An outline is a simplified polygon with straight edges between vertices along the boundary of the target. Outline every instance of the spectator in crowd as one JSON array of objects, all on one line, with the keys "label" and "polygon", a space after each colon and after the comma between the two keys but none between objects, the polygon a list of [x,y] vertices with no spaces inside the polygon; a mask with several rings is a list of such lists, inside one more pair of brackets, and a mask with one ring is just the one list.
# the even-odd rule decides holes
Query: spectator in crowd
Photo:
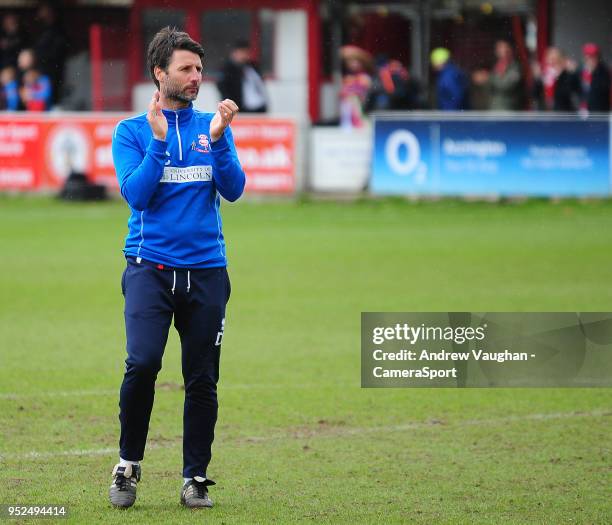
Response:
[{"label": "spectator in crowd", "polygon": [[13,66],[6,66],[0,72],[0,83],[2,96],[1,97],[1,105],[0,109],[15,111],[20,109],[19,84],[17,79],[16,70]]},{"label": "spectator in crowd", "polygon": [[23,85],[21,89],[21,97],[27,111],[45,111],[51,108],[52,102],[52,88],[50,80],[47,76],[42,74],[37,68],[31,68],[24,73],[23,80]]},{"label": "spectator in crowd", "polygon": [[449,111],[464,110],[468,108],[468,83],[465,73],[456,65],[451,60],[451,55],[448,49],[442,47],[434,49],[431,53],[431,62],[432,66],[437,73],[436,90],[436,98],[437,108],[443,111]]},{"label": "spectator in crowd", "polygon": [[555,47],[549,47],[546,51],[543,66],[534,68],[534,95],[539,109],[568,112],[574,112],[578,110],[581,91],[580,80],[575,71],[575,66],[567,58],[561,50]]},{"label": "spectator in crowd", "polygon": [[20,51],[18,55],[17,62],[17,81],[20,86],[23,84],[23,77],[26,71],[35,67],[35,58],[34,51],[29,48],[25,48]]},{"label": "spectator in crowd", "polygon": [[267,111],[267,94],[265,84],[261,74],[255,62],[253,61],[249,43],[242,40],[235,43],[228,59],[223,66],[221,77],[217,85],[222,99],[229,99],[234,101],[243,113],[262,113]]},{"label": "spectator in crowd", "polygon": [[583,46],[583,64],[579,73],[582,89],[581,110],[589,112],[610,112],[610,91],[611,87],[610,72],[605,62],[601,58],[600,48],[595,43],[588,43]]},{"label": "spectator in crowd", "polygon": [[496,41],[495,50],[496,62],[491,72],[484,70],[476,71],[473,76],[473,80],[476,85],[483,85],[489,90],[489,109],[500,111],[516,111],[522,109],[524,99],[522,75],[520,66],[514,57],[514,53],[510,43],[504,40]]},{"label": "spectator in crowd", "polygon": [[37,60],[37,66],[42,74],[48,77],[51,82],[53,93],[53,102],[57,102],[61,89],[63,78],[65,60],[67,48],[67,39],[59,21],[56,9],[49,2],[44,2],[39,7],[37,13],[37,20],[40,25],[38,32],[38,37],[35,42],[33,47]]},{"label": "spectator in crowd", "polygon": [[16,67],[18,54],[22,49],[26,47],[26,38],[20,26],[19,18],[14,14],[7,14],[3,17],[0,32],[0,67],[4,68],[9,66]]},{"label": "spectator in crowd", "polygon": [[18,60],[19,76],[21,80],[20,97],[25,109],[31,111],[42,111],[50,109],[53,103],[52,96],[52,85],[48,76],[43,74],[38,67],[35,52],[31,49],[24,49],[19,53]]},{"label": "spectator in crowd", "polygon": [[348,129],[362,127],[365,122],[364,112],[366,100],[372,85],[372,79],[369,72],[372,66],[372,56],[366,51],[357,46],[351,45],[347,45],[342,47],[340,51],[343,62],[343,71],[342,84],[340,92],[340,122],[341,126]]},{"label": "spectator in crowd", "polygon": [[371,87],[366,99],[365,108],[367,112],[378,110],[410,110],[420,107],[420,87],[416,81],[412,79],[407,69],[397,60],[390,60],[382,55],[377,61],[376,74],[372,81]]}]

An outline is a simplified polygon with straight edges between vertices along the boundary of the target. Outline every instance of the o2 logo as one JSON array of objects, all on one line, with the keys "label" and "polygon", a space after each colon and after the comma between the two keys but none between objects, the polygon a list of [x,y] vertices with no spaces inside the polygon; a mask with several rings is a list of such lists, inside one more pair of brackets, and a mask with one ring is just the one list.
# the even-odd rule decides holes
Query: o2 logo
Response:
[{"label": "o2 logo", "polygon": [[170,158],[170,154],[167,150],[166,152],[166,155],[168,158],[165,163],[166,166],[170,165],[171,161]]},{"label": "o2 logo", "polygon": [[388,136],[385,146],[385,156],[387,164],[394,173],[400,176],[413,176],[415,183],[420,184],[426,182],[427,172],[427,167],[421,160],[421,149],[417,137],[411,132],[407,130],[396,130]]}]

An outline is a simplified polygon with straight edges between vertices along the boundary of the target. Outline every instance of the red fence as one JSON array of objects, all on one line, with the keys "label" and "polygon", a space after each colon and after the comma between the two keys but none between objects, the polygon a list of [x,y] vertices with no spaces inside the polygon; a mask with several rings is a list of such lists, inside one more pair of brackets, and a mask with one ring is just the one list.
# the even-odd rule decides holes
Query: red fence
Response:
[{"label": "red fence", "polygon": [[[125,115],[93,113],[52,115],[12,114],[0,114],[0,190],[22,190],[55,189],[60,187],[71,171],[84,173],[94,182],[118,189],[112,158],[111,144],[114,127]],[[231,125],[240,159],[247,176],[247,191],[254,193],[292,193],[295,189],[295,144],[296,138],[295,123],[288,119],[254,118],[240,118]]]}]

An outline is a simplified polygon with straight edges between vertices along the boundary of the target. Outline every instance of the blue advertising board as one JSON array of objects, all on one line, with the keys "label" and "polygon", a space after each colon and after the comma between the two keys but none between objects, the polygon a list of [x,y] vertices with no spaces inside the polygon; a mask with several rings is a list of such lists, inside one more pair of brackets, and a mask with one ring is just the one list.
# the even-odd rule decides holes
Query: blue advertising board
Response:
[{"label": "blue advertising board", "polygon": [[374,141],[371,192],[378,195],[409,194],[417,195],[498,196],[606,196],[611,194],[610,141],[610,124],[608,119],[575,119],[518,115],[501,117],[458,114],[454,117],[436,116],[376,116],[374,123]]}]

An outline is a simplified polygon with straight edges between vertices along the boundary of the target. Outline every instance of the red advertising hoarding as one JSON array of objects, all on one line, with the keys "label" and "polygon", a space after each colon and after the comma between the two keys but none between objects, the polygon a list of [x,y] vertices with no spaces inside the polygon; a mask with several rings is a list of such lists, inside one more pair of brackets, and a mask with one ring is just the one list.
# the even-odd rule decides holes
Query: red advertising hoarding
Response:
[{"label": "red advertising hoarding", "polygon": [[[112,159],[111,142],[114,129],[118,122],[129,115],[95,113],[91,114],[6,114],[0,115],[0,190],[20,190],[55,189],[60,188],[71,171],[85,173],[92,181],[114,189],[118,187]],[[257,118],[237,118],[231,125],[239,157],[247,176],[247,192],[291,194],[295,189],[295,123],[287,119]]]}]

